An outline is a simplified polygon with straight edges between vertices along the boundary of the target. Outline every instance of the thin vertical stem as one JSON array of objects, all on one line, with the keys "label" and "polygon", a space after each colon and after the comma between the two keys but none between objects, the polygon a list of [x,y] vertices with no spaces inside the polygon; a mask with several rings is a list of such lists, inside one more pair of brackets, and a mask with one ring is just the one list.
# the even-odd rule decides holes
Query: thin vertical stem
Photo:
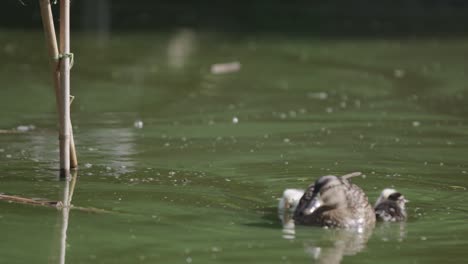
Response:
[{"label": "thin vertical stem", "polygon": [[60,0],[60,44],[59,48],[61,56],[60,57],[60,99],[61,115],[59,119],[60,129],[59,137],[60,141],[60,167],[62,175],[68,175],[70,168],[70,129],[71,131],[70,122],[70,58],[71,60],[70,52],[70,0]]},{"label": "thin vertical stem", "polygon": [[75,145],[73,132],[73,128],[71,122],[71,118],[70,120],[70,168],[73,169],[77,169],[78,167],[78,163],[76,151]]}]

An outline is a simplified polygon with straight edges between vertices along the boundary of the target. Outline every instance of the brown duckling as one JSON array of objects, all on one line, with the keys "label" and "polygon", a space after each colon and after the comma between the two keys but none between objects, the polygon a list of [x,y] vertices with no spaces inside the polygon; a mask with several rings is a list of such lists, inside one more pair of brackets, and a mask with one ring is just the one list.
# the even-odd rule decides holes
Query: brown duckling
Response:
[{"label": "brown duckling", "polygon": [[375,212],[377,220],[388,222],[394,222],[405,221],[407,217],[405,205],[408,202],[402,194],[393,189],[388,188],[383,190],[375,205]]},{"label": "brown duckling", "polygon": [[294,222],[298,224],[311,225],[319,225],[324,227],[355,228],[361,229],[365,227],[374,226],[376,218],[375,213],[372,207],[369,203],[366,195],[361,188],[354,184],[350,183],[349,178],[361,175],[359,171],[339,177],[331,175],[321,177],[315,181],[315,183],[309,186],[300,200],[294,212]]}]

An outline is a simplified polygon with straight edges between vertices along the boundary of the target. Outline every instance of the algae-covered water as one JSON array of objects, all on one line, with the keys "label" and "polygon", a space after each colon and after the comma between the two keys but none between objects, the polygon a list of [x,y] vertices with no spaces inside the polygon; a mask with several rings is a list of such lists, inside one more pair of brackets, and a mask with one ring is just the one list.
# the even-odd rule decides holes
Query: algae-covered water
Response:
[{"label": "algae-covered water", "polygon": [[[65,248],[63,244],[63,211],[52,208],[0,201],[0,263],[58,263],[65,258],[65,263],[341,263],[464,263],[468,255],[468,162],[467,158],[468,138],[468,74],[466,66],[468,39],[338,39],[324,39],[297,36],[206,33],[186,29],[168,33],[121,33],[102,38],[73,33],[72,44],[75,60],[72,72],[72,117],[80,165],[72,200],[74,207],[102,209],[93,211],[72,209],[69,214]],[[40,32],[1,31],[0,39],[0,193],[31,198],[62,200],[69,182],[58,179],[58,150],[55,103],[43,37]],[[330,174],[341,175],[360,170],[367,177],[353,179],[374,202],[382,188],[395,187],[411,201],[408,205],[409,221],[404,224],[378,224],[373,232],[359,235],[313,227],[297,227],[295,239],[285,239],[276,212],[277,199],[285,188],[303,188],[320,176]],[[216,63],[232,63],[241,67],[225,74],[212,74],[210,66]]]}]

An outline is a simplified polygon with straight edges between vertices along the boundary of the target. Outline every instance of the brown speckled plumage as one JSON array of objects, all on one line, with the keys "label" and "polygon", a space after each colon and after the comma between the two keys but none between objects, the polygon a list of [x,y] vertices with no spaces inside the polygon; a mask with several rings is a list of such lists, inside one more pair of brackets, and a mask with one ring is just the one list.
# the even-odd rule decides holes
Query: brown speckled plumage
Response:
[{"label": "brown speckled plumage", "polygon": [[350,228],[360,228],[374,225],[376,220],[374,211],[362,189],[348,180],[350,177],[360,175],[359,173],[355,173],[339,177],[331,175],[321,177],[313,184],[309,186],[300,200],[294,214],[295,223],[307,225],[318,225],[327,227]]}]

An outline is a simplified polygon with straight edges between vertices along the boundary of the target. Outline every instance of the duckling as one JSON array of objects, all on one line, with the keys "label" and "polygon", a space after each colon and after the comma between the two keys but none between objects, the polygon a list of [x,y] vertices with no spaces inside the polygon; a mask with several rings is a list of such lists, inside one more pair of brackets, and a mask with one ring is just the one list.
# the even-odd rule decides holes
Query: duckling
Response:
[{"label": "duckling", "polygon": [[294,219],[296,224],[315,225],[319,225],[324,227],[355,228],[361,229],[365,227],[374,226],[376,219],[375,213],[371,205],[369,204],[368,199],[363,190],[356,185],[350,183],[349,178],[361,175],[359,171],[339,177],[331,175],[321,177],[315,181],[315,183],[309,186],[300,200],[294,212]]},{"label": "duckling", "polygon": [[296,189],[286,189],[283,193],[283,197],[279,199],[278,210],[278,216],[282,223],[283,227],[283,238],[288,239],[295,239],[295,224],[292,216],[300,200],[304,193],[304,190]]},{"label": "duckling", "polygon": [[298,189],[286,189],[283,193],[283,195],[281,199],[279,199],[278,210],[281,214],[281,212],[286,212],[293,213],[295,210],[300,200],[304,193],[304,190]]},{"label": "duckling", "polygon": [[407,217],[405,205],[408,202],[402,194],[393,189],[386,188],[382,191],[375,205],[375,212],[377,220],[388,222],[394,222],[405,221]]}]

